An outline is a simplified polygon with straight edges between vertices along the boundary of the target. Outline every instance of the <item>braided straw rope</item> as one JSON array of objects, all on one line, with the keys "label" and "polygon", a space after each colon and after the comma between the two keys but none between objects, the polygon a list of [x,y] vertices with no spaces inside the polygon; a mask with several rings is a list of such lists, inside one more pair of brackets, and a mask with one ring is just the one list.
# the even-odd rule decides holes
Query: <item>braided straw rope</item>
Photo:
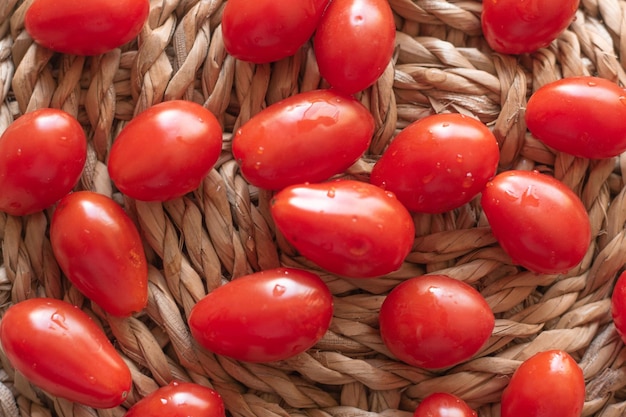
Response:
[{"label": "braided straw rope", "polygon": [[[247,185],[230,153],[230,133],[263,108],[293,94],[324,86],[309,42],[294,57],[269,65],[255,65],[235,60],[225,52],[220,27],[222,0],[152,0],[149,18],[137,41],[100,56],[88,58],[55,54],[34,44],[23,28],[24,13],[31,1],[1,0],[0,5],[0,133],[20,114],[42,107],[60,108],[79,118],[89,137],[88,162],[78,187],[112,196],[130,213],[143,234],[150,267],[149,305],[142,314],[125,320],[108,316],[70,285],[55,262],[47,233],[51,211],[20,218],[0,213],[1,264],[0,269],[0,306],[4,309],[13,302],[44,295],[78,304],[103,327],[131,368],[134,389],[121,407],[99,411],[48,396],[23,378],[0,353],[0,415],[11,417],[119,417],[142,396],[175,379],[197,382],[219,390],[232,416],[409,417],[421,399],[434,391],[446,391],[462,397],[484,417],[499,417],[500,394],[519,363],[539,351],[558,348],[569,352],[581,365],[588,388],[583,416],[614,417],[626,412],[626,351],[610,320],[610,296],[616,277],[626,263],[626,156],[594,162],[551,151],[528,134],[522,115],[528,96],[539,87],[561,77],[592,74],[626,85],[626,17],[626,0],[583,0],[574,22],[550,47],[519,58],[492,53],[481,36],[479,0],[390,0],[398,28],[396,55],[378,82],[358,96],[375,117],[376,131],[369,151],[344,175],[366,180],[372,165],[396,133],[411,122],[435,112],[450,111],[474,115],[492,128],[501,146],[501,168],[536,169],[556,176],[580,196],[591,217],[593,242],[581,265],[565,275],[536,275],[515,266],[495,242],[477,200],[454,211],[438,215],[414,215],[417,237],[412,251],[399,271],[375,280],[341,279],[319,270],[276,235],[268,210],[269,193]],[[294,266],[319,272],[335,297],[335,314],[329,331],[313,349],[288,360],[266,364],[242,363],[198,349],[185,322],[192,306],[208,292],[234,277],[280,265]],[[132,201],[115,192],[104,164],[114,137],[134,115],[159,102],[179,98],[201,103],[213,112],[226,129],[222,157],[194,194],[163,204]],[[377,328],[378,312],[387,292],[409,277],[433,272],[445,273],[472,284],[482,292],[497,317],[494,333],[482,351],[465,363],[435,374],[396,361],[381,341]]]}]

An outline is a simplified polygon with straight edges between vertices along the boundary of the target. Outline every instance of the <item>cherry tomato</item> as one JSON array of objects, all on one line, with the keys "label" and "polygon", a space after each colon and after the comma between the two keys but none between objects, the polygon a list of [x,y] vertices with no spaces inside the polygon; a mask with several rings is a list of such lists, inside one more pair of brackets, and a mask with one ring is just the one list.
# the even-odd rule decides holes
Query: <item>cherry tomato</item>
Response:
[{"label": "cherry tomato", "polygon": [[210,292],[193,307],[188,320],[192,335],[204,348],[217,354],[248,362],[268,362],[286,359],[310,349],[325,334],[329,327],[333,312],[333,301],[329,290],[319,276],[307,271],[290,268],[277,268],[263,271],[238,278]]},{"label": "cherry tomato", "polygon": [[225,417],[225,411],[224,404],[220,395],[213,389],[193,383],[177,382],[173,382],[168,385],[159,388],[146,396],[132,406],[123,417],[160,417],[164,416],[171,417]]},{"label": "cherry tomato", "polygon": [[172,100],[155,105],[141,113],[129,122],[118,135],[112,146],[109,157],[108,168],[111,179],[121,192],[132,198],[145,201],[164,201],[174,199],[194,190],[214,166],[221,152],[222,140],[222,128],[214,115],[207,109],[196,103],[180,100]]},{"label": "cherry tomato", "polygon": [[253,117],[239,129],[233,137],[232,146],[233,155],[239,164],[243,175],[249,182],[261,188],[270,189],[279,189],[289,185],[307,182],[319,182],[344,171],[349,167],[362,155],[369,145],[374,131],[374,119],[370,112],[356,99],[330,90],[316,90],[295,95],[268,107]]},{"label": "cherry tomato", "polygon": [[501,417],[515,417],[523,415],[529,417],[580,417],[585,399],[585,384],[582,370],[570,355],[563,351],[551,350],[538,353],[522,363],[514,373],[502,394],[501,411]]},{"label": "cherry tomato", "polygon": [[277,227],[284,236],[302,255],[328,271],[343,276],[357,278],[367,278],[380,276],[397,270],[411,250],[415,233],[414,223],[410,214],[394,195],[368,183],[350,180],[338,180],[331,182],[290,186],[277,193],[271,201],[271,214]]},{"label": "cherry tomato", "polygon": [[497,52],[508,54],[516,54],[529,53],[548,45],[560,35],[571,23],[579,6],[579,0],[563,0],[552,2],[546,2],[538,0],[519,1],[515,0],[484,0],[481,19],[483,34],[491,48]]},{"label": "cherry tomato", "polygon": [[104,53],[127,43],[137,36],[141,30],[148,16],[149,10],[149,0],[91,0],[87,1],[67,0],[34,0],[26,12],[24,24],[27,31],[34,40],[41,45],[57,52],[79,55],[96,55]]},{"label": "cherry tomato", "polygon": [[487,184],[482,194],[481,204],[494,235],[502,247],[515,262],[532,271],[545,274],[564,273],[581,262],[589,246],[591,233],[589,219],[585,208],[577,195],[555,178],[535,171],[510,170],[499,174]]},{"label": "cherry tomato", "polygon": [[626,119],[626,90],[611,81],[602,78],[581,76],[561,79],[547,84],[538,89],[529,99],[525,115],[527,126],[535,137],[556,150],[585,158],[594,159],[614,157],[626,151],[626,126],[622,121]]},{"label": "cherry tomato", "polygon": [[479,292],[466,283],[444,275],[425,275],[406,280],[394,288],[385,299],[381,307],[379,321],[382,340],[391,352],[400,360],[411,365],[428,369],[436,369],[452,366],[467,360],[476,354],[490,337],[495,325],[495,320],[492,310]]},{"label": "cherry tomato", "polygon": [[131,375],[128,367],[119,355],[102,330],[88,315],[76,307],[61,300],[46,298],[33,298],[14,304],[5,313],[0,324],[0,339],[5,353],[10,363],[32,383],[52,395],[95,408],[111,408],[120,405],[125,399],[131,387]]},{"label": "cherry tomato", "polygon": [[387,0],[332,0],[324,13],[314,36],[314,49],[320,73],[332,87],[351,95],[374,84],[382,74],[389,63],[393,54],[395,39],[395,26],[393,14]]},{"label": "cherry tomato", "polygon": [[63,272],[76,288],[110,314],[117,316],[127,316],[142,310],[147,302],[147,263],[139,233],[134,223],[115,201],[103,195],[88,191],[80,191],[68,195],[60,201],[52,217],[50,229],[50,238],[53,252]]},{"label": "cherry tomato", "polygon": [[253,63],[267,63],[291,56],[311,38],[329,0],[312,0],[279,2],[272,0],[228,0],[224,9],[222,19],[222,30],[224,42],[227,51],[236,58]]},{"label": "cherry tomato", "polygon": [[618,333],[624,342],[626,343],[626,271],[619,276],[613,289],[611,301],[611,311],[614,324]]},{"label": "cherry tomato", "polygon": [[482,190],[489,179],[495,175],[499,159],[499,148],[496,138],[485,125],[476,119],[458,114],[436,114],[413,123],[404,129],[396,136],[372,170],[370,181],[375,184],[395,193],[398,199],[412,212],[439,213],[457,208],[468,202]]},{"label": "cherry tomato", "polygon": [[422,401],[414,412],[413,417],[477,417],[477,413],[473,410],[460,398],[452,394],[440,392],[442,393],[434,393],[428,396]]},{"label": "cherry tomato", "polygon": [[53,109],[40,109],[21,116],[7,128],[0,139],[0,210],[12,215],[21,216],[40,211],[50,206],[71,191],[80,178],[86,160],[87,144],[85,133],[77,120],[64,111]]}]

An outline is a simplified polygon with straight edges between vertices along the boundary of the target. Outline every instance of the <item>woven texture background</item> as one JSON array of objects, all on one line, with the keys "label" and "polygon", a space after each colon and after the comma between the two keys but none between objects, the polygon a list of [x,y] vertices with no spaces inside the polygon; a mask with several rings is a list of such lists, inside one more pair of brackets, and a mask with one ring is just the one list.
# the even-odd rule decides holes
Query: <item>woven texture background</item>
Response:
[{"label": "woven texture background", "polygon": [[[0,0],[0,133],[19,115],[42,107],[58,107],[78,117],[89,137],[88,162],[78,188],[94,190],[115,198],[132,215],[144,237],[150,267],[149,304],[142,314],[128,319],[110,318],[74,289],[62,275],[53,257],[47,233],[51,211],[20,218],[0,214],[1,263],[0,270],[0,306],[4,311],[12,302],[43,295],[67,300],[83,308],[102,325],[132,369],[134,387],[124,405],[115,409],[95,410],[47,396],[15,372],[0,353],[0,415],[15,417],[117,417],[148,392],[175,379],[199,382],[219,390],[232,416],[409,417],[421,399],[434,391],[447,391],[462,397],[484,417],[499,417],[500,394],[521,361],[544,349],[565,349],[580,363],[588,386],[584,416],[615,417],[626,413],[626,351],[611,322],[609,299],[614,281],[626,262],[626,193],[625,184],[626,156],[592,162],[551,151],[529,135],[522,116],[528,96],[543,84],[568,75],[596,75],[626,85],[626,0],[583,0],[574,22],[550,47],[520,58],[494,54],[480,35],[481,2],[472,0],[390,0],[398,30],[395,57],[377,83],[358,96],[377,120],[375,136],[368,153],[344,175],[366,181],[373,163],[398,131],[413,121],[436,112],[459,112],[474,115],[492,128],[501,146],[501,169],[535,169],[553,175],[577,192],[589,212],[594,240],[582,264],[565,275],[536,275],[517,267],[495,242],[477,200],[442,215],[415,215],[416,235],[414,247],[400,271],[374,280],[343,280],[315,268],[276,235],[268,210],[269,193],[247,185],[230,153],[231,132],[266,106],[295,93],[323,87],[310,43],[293,57],[270,65],[255,65],[235,60],[225,52],[220,27],[222,0],[152,0],[149,19],[137,40],[101,56],[86,58],[56,54],[35,45],[23,29],[23,18],[30,1]],[[191,339],[185,320],[192,306],[208,292],[232,278],[283,264],[318,271],[335,296],[335,314],[329,331],[313,349],[289,360],[268,364],[241,363],[200,350]],[[161,101],[181,98],[203,104],[217,116],[225,130],[223,155],[198,190],[187,196],[164,204],[135,202],[115,192],[106,170],[107,153],[119,130],[137,113]],[[386,293],[404,279],[429,272],[445,273],[472,284],[481,291],[496,315],[496,327],[486,347],[468,362],[436,374],[396,362],[381,341],[377,327],[378,312]]]}]

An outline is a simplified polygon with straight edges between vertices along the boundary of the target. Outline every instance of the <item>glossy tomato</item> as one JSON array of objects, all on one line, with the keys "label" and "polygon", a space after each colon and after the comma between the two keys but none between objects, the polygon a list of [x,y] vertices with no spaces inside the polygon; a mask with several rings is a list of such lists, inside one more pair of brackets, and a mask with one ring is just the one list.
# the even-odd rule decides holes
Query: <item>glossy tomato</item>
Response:
[{"label": "glossy tomato", "polygon": [[434,393],[428,396],[422,401],[414,412],[413,417],[477,417],[477,413],[473,410],[460,398],[452,394],[440,392],[441,393]]},{"label": "glossy tomato", "polygon": [[616,329],[622,340],[626,343],[626,272],[622,272],[618,278],[614,287],[611,300],[611,311],[614,324]]},{"label": "glossy tomato", "polygon": [[265,63],[279,60],[295,54],[299,48],[305,44],[313,34],[327,4],[329,0],[312,0],[279,2],[272,0],[228,0],[224,9],[222,19],[222,31],[226,50],[236,58],[253,63]]},{"label": "glossy tomato", "polygon": [[213,114],[201,105],[192,102],[180,100],[172,100],[155,105],[141,113],[129,122],[118,135],[113,144],[109,155],[108,168],[111,179],[121,192],[132,198],[145,201],[164,201],[174,199],[194,190],[214,166],[221,152],[222,142],[222,128]]},{"label": "glossy tomato", "polygon": [[55,109],[41,109],[26,114],[20,117],[7,128],[0,139],[0,210],[16,216],[27,215],[47,208],[71,191],[78,181],[83,170],[86,159],[87,143],[85,133],[78,121],[66,112]]},{"label": "glossy tomato", "polygon": [[177,382],[173,382],[168,385],[161,387],[147,395],[131,407],[123,417],[225,417],[225,412],[224,403],[219,393],[212,389],[195,383]]},{"label": "glossy tomato", "polygon": [[525,115],[527,126],[533,135],[551,148],[577,156],[592,159],[615,157],[626,150],[626,126],[623,122],[626,118],[626,90],[611,81],[596,77],[570,77],[546,84],[537,90],[529,99]]},{"label": "glossy tomato", "polygon": [[128,367],[109,341],[100,327],[85,313],[76,307],[61,300],[45,298],[34,298],[14,304],[5,313],[0,324],[0,339],[6,356],[11,364],[31,382],[52,395],[95,408],[111,408],[120,405],[125,399],[131,387],[131,374]]},{"label": "glossy tomato", "polygon": [[436,114],[412,123],[397,135],[373,168],[370,179],[372,183],[395,193],[398,199],[411,211],[429,213],[440,213],[457,208],[468,202],[480,192],[488,181],[495,175],[499,160],[499,147],[494,135],[483,123],[470,117],[458,114]]},{"label": "glossy tomato", "polygon": [[395,26],[393,14],[387,0],[332,0],[322,18],[314,36],[314,49],[320,73],[331,86],[348,94],[352,94],[371,86],[382,74],[389,63],[393,54],[395,39]]},{"label": "glossy tomato", "polygon": [[590,224],[587,212],[577,195],[554,177],[534,171],[511,170],[499,174],[487,184],[482,194],[481,204],[494,235],[502,247],[515,262],[534,272],[550,274],[555,273],[563,273],[580,263],[589,247],[591,235]]},{"label": "glossy tomato", "polygon": [[193,307],[188,320],[192,335],[203,347],[217,354],[248,362],[266,362],[283,360],[303,352],[312,347],[326,332],[329,327],[333,312],[333,303],[331,293],[320,277],[307,271],[290,268],[278,268],[263,271],[238,278],[210,292]]},{"label": "glossy tomato", "polygon": [[538,0],[519,1],[515,0],[484,0],[481,19],[483,34],[491,48],[498,52],[508,54],[516,54],[529,53],[548,45],[557,38],[559,34],[565,30],[573,20],[579,5],[579,0],[563,0],[556,2],[546,2]]},{"label": "glossy tomato", "polygon": [[563,351],[551,350],[538,353],[522,363],[514,373],[502,394],[501,417],[517,417],[522,415],[529,417],[580,417],[585,399],[585,384],[582,370],[570,355]]},{"label": "glossy tomato", "polygon": [[394,288],[385,299],[381,307],[379,321],[382,340],[391,352],[400,360],[411,365],[429,369],[436,369],[452,366],[467,360],[477,353],[490,337],[495,325],[495,320],[492,310],[479,292],[466,283],[444,275],[425,275],[406,280]]},{"label": "glossy tomato", "polygon": [[251,183],[261,188],[270,189],[279,189],[289,185],[307,182],[319,182],[344,171],[349,167],[362,155],[369,145],[374,131],[374,119],[370,112],[356,99],[331,90],[316,90],[295,95],[270,106],[253,117],[235,133],[232,143],[232,152],[240,166],[243,176]]},{"label": "glossy tomato", "polygon": [[412,248],[415,232],[414,224],[411,215],[393,194],[368,183],[350,180],[337,180],[318,184],[307,184],[290,186],[277,193],[271,201],[271,214],[277,227],[284,236],[302,255],[328,271],[343,276],[357,278],[367,278],[380,276],[394,271],[398,269]]},{"label": "glossy tomato", "polygon": [[76,288],[110,314],[117,316],[127,316],[142,310],[147,302],[147,263],[139,233],[134,223],[115,201],[103,195],[88,191],[80,191],[68,195],[60,201],[52,217],[50,229],[50,238],[53,251],[61,269]]},{"label": "glossy tomato", "polygon": [[34,40],[41,45],[52,50],[66,54],[85,55],[96,55],[104,53],[125,44],[137,36],[141,30],[148,16],[149,10],[149,0],[91,0],[87,1],[65,0],[34,0],[26,12],[24,24],[27,31]]}]

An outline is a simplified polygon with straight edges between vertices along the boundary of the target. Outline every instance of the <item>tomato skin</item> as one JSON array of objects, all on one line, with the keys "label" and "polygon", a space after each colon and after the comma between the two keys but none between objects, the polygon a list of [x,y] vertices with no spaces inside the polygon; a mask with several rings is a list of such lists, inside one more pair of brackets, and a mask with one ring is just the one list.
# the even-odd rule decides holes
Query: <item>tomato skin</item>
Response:
[{"label": "tomato skin", "polygon": [[268,362],[286,359],[310,349],[327,332],[333,313],[333,303],[331,293],[319,276],[307,271],[290,268],[277,268],[259,272],[238,278],[210,292],[193,307],[188,320],[192,335],[204,348],[217,354],[248,362]]},{"label": "tomato skin", "polygon": [[626,343],[626,272],[622,272],[615,284],[611,298],[611,312],[614,324],[618,333],[623,341]]},{"label": "tomato skin", "polygon": [[484,124],[470,117],[458,114],[436,114],[417,121],[406,127],[396,136],[372,170],[370,182],[392,192],[411,211],[426,213],[440,213],[457,208],[469,202],[483,189],[488,180],[495,175],[499,160],[499,148],[496,138]]},{"label": "tomato skin", "polygon": [[132,381],[130,371],[102,330],[89,316],[78,308],[61,300],[46,298],[33,298],[14,304],[5,313],[0,324],[0,339],[9,362],[30,381],[50,394],[96,408],[112,408],[121,404],[130,390]]},{"label": "tomato skin", "polygon": [[54,255],[61,269],[76,288],[111,315],[123,317],[141,311],[147,304],[147,263],[140,235],[134,223],[115,201],[103,195],[88,191],[70,193],[60,201],[52,217],[50,228],[50,239]]},{"label": "tomato skin", "polygon": [[415,411],[412,417],[477,417],[477,413],[473,410],[460,398],[452,394],[440,392],[441,393],[434,393],[424,398]]},{"label": "tomato skin", "polygon": [[277,193],[271,201],[271,214],[277,227],[287,240],[305,257],[324,269],[335,274],[355,278],[368,278],[380,276],[397,270],[411,250],[415,234],[415,227],[411,216],[406,209],[393,194],[368,183],[351,180],[337,180],[318,184],[307,184],[290,186]]},{"label": "tomato skin", "polygon": [[37,43],[54,51],[66,54],[83,55],[98,55],[123,45],[135,38],[141,30],[148,16],[149,10],[149,0],[93,0],[82,2],[74,0],[35,0],[26,12],[24,22],[26,30]]},{"label": "tomato skin", "polygon": [[487,184],[482,194],[481,204],[494,235],[502,247],[515,262],[534,272],[549,274],[566,272],[581,262],[590,244],[591,234],[589,218],[585,208],[579,198],[561,182],[550,176],[534,171],[511,170],[499,174]]},{"label": "tomato skin", "polygon": [[218,160],[222,145],[222,128],[214,115],[207,109],[196,103],[180,100],[174,100],[157,104],[147,109],[129,122],[118,135],[111,148],[108,164],[108,170],[111,178],[118,189],[129,197],[144,201],[167,201],[181,196],[196,189]]},{"label": "tomato skin", "polygon": [[314,37],[314,50],[321,75],[331,86],[348,94],[354,94],[372,85],[383,73],[391,59],[394,48],[396,30],[392,11],[387,0],[332,0],[322,17]]},{"label": "tomato skin", "polygon": [[0,210],[12,215],[21,216],[38,212],[50,206],[72,190],[78,181],[85,165],[87,150],[87,140],[83,129],[76,119],[64,111],[55,109],[40,109],[23,115],[10,125],[0,139]]},{"label": "tomato skin", "polygon": [[495,325],[495,319],[492,311],[480,293],[466,283],[444,275],[425,275],[406,280],[394,288],[385,299],[381,307],[379,319],[382,340],[391,352],[400,360],[411,365],[428,369],[437,369],[452,366],[469,359],[481,349],[491,335]]},{"label": "tomato skin", "polygon": [[174,417],[225,417],[225,412],[224,403],[219,393],[212,389],[195,383],[179,382],[173,382],[165,386],[159,388],[144,397],[132,406],[123,417],[159,417],[163,416]]},{"label": "tomato skin", "polygon": [[626,117],[626,90],[606,79],[588,76],[580,76],[561,79],[540,87],[529,99],[525,115],[527,125],[532,134],[548,146],[562,152],[589,159],[611,158],[626,151],[626,126],[622,122]]},{"label": "tomato skin", "polygon": [[567,352],[556,350],[550,350],[539,353],[524,361],[514,373],[502,394],[501,417],[515,417],[523,415],[530,417],[581,417],[585,396],[585,383],[582,371],[578,365]]},{"label": "tomato skin", "polygon": [[299,183],[323,181],[348,169],[368,149],[375,127],[373,117],[366,107],[352,97],[330,90],[316,90],[295,95],[268,107],[253,117],[235,133],[232,143],[232,152],[240,166],[243,176],[251,183],[261,188],[275,190]]}]

